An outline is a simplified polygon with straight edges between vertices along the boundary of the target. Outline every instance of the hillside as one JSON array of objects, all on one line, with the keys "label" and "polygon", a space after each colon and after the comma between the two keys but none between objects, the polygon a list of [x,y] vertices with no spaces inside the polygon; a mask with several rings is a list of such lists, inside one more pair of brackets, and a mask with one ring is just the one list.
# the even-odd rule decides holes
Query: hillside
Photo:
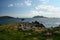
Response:
[{"label": "hillside", "polygon": [[[60,28],[30,28],[26,30],[18,29],[21,28],[21,26],[16,25],[19,24],[23,24],[21,21],[20,23],[16,23],[8,24],[0,26],[0,40],[60,40]],[[17,28],[18,26],[19,28]]]}]

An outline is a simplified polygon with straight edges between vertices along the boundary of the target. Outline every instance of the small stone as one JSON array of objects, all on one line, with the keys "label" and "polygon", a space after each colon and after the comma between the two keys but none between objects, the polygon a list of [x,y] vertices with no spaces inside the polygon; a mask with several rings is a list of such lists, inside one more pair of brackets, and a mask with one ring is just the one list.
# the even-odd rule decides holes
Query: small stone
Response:
[{"label": "small stone", "polygon": [[54,40],[52,39],[46,39],[49,40]]},{"label": "small stone", "polygon": [[28,35],[31,35],[31,33],[28,33]]},{"label": "small stone", "polygon": [[38,40],[38,38],[34,37],[33,40]]}]

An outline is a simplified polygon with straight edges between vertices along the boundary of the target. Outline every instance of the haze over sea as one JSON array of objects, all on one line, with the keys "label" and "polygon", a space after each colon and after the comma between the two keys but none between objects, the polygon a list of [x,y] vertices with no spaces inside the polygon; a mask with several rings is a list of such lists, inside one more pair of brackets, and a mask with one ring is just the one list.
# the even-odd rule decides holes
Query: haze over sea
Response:
[{"label": "haze over sea", "polygon": [[[60,18],[25,18],[24,22],[30,22],[37,21],[41,23],[47,27],[55,27],[59,25],[60,25]],[[9,19],[0,19],[0,24],[4,24],[16,22],[21,22],[21,18],[11,18]]]}]

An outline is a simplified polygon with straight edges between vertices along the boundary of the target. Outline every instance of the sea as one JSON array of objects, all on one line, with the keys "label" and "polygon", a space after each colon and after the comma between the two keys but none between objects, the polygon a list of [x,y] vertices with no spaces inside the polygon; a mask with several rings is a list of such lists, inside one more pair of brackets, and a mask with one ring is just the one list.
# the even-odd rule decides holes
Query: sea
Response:
[{"label": "sea", "polygon": [[[41,23],[46,27],[55,27],[59,25],[60,25],[60,18],[23,18],[26,19],[22,21],[24,22],[30,22],[39,21],[37,22]],[[0,18],[0,24],[5,24],[17,22],[21,22],[21,20],[22,22],[21,18],[10,18],[6,19]]]}]

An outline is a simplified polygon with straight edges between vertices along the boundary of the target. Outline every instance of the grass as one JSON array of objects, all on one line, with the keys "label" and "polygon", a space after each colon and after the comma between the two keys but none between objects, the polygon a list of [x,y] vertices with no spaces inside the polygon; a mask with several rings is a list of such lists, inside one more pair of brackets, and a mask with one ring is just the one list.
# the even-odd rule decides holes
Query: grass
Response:
[{"label": "grass", "polygon": [[[33,30],[34,29],[29,29],[25,31],[23,30],[18,30],[17,28],[13,28],[16,27],[14,26],[19,27],[15,25],[20,24],[23,22],[19,23],[12,23],[0,26],[0,40],[60,40],[60,28],[41,28],[39,29],[37,28]],[[47,35],[45,34],[50,33],[52,34],[50,35],[51,34]],[[36,32],[36,30],[37,30],[37,31]],[[56,32],[57,31],[59,32]]]}]

